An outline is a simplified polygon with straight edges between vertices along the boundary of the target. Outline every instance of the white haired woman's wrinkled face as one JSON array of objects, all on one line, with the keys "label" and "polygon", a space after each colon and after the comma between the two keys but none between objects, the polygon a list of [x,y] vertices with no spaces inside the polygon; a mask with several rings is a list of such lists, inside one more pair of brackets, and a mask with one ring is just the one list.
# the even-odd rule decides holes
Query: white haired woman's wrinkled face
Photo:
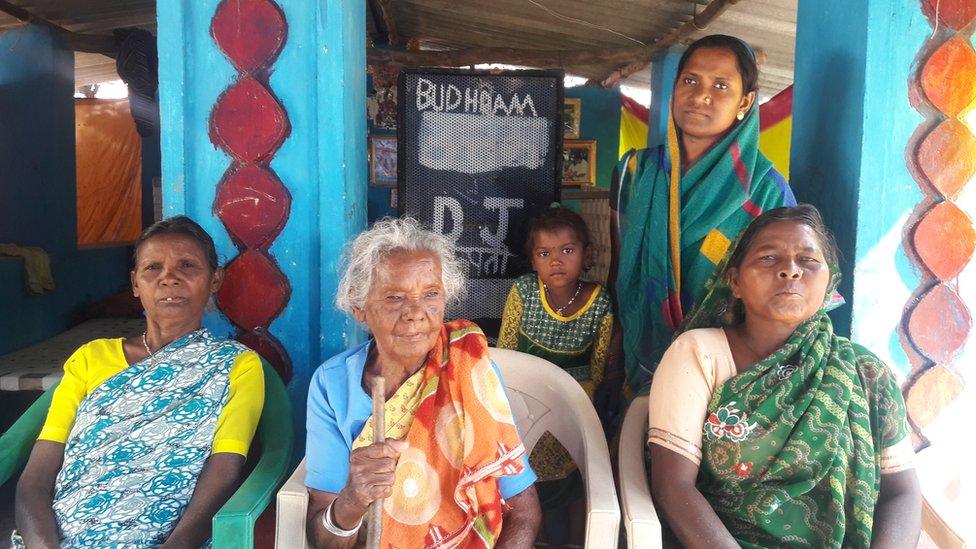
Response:
[{"label": "white haired woman's wrinkled face", "polygon": [[429,251],[396,251],[388,255],[374,268],[371,286],[364,305],[353,309],[353,314],[358,321],[366,325],[374,337],[378,357],[382,363],[395,363],[410,371],[423,361],[436,342],[444,320],[446,298],[442,280],[441,263],[437,255]]}]

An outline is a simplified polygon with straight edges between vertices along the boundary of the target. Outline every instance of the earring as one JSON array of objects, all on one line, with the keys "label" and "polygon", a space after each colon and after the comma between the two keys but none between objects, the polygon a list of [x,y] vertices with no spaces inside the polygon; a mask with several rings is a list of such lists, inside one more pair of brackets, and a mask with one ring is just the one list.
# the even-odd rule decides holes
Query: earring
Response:
[{"label": "earring", "polygon": [[743,120],[745,116],[745,112],[743,111],[738,111],[736,117],[739,121]]}]

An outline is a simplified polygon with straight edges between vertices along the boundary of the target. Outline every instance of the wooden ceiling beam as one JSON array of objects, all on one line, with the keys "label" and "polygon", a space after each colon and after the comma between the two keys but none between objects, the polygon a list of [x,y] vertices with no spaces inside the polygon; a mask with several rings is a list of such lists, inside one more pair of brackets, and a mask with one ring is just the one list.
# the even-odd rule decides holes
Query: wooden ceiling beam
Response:
[{"label": "wooden ceiling beam", "polygon": [[110,36],[82,34],[73,32],[48,20],[35,15],[24,9],[12,4],[6,0],[0,0],[0,12],[4,12],[25,23],[46,27],[52,30],[64,38],[69,46],[74,51],[79,51],[89,53],[98,53],[113,58],[117,57],[117,47],[114,37]]},{"label": "wooden ceiling beam", "polygon": [[396,19],[393,13],[393,8],[391,0],[375,0],[380,12],[387,35],[387,42],[390,48],[403,49],[404,43],[398,29]]},{"label": "wooden ceiling beam", "polygon": [[[651,45],[596,49],[574,50],[546,50],[486,47],[442,50],[405,51],[400,48],[387,49],[371,48],[367,49],[367,60],[370,65],[404,67],[428,66],[437,67],[455,67],[494,63],[525,66],[539,68],[559,68],[568,70],[580,66],[607,64],[622,66],[598,81],[603,87],[611,87],[624,78],[647,67],[652,56],[705,28],[729,7],[735,4],[740,0],[712,0],[702,11]],[[385,4],[384,21],[388,16],[389,0],[377,0],[381,7]]]},{"label": "wooden ceiling beam", "polygon": [[488,63],[493,63],[528,66],[538,68],[568,68],[581,65],[596,65],[608,63],[627,63],[639,59],[649,59],[652,49],[644,46],[635,46],[620,48],[575,50],[540,50],[505,48],[469,48],[437,51],[433,50],[410,51],[372,48],[367,49],[367,60],[370,65],[384,65],[404,67],[426,66],[443,67],[457,67]]}]

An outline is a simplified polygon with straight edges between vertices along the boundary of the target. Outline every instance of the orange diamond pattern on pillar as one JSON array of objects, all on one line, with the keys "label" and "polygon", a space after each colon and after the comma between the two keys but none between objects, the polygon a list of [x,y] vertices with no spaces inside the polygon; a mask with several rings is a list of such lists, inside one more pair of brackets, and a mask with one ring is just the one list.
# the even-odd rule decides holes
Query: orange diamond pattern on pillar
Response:
[{"label": "orange diamond pattern on pillar", "polygon": [[956,277],[970,260],[976,247],[976,231],[973,227],[972,221],[960,208],[949,200],[938,204],[928,211],[915,228],[913,242],[915,249],[923,263],[939,280],[946,281]]},{"label": "orange diamond pattern on pillar", "polygon": [[959,117],[976,99],[976,52],[968,41],[957,36],[946,41],[926,60],[921,73],[921,86],[930,102],[943,113],[951,117]]},{"label": "orange diamond pattern on pillar", "polygon": [[928,0],[929,6],[933,15],[937,14],[940,21],[955,31],[961,30],[976,18],[976,1],[972,0]]},{"label": "orange diamond pattern on pillar", "polygon": [[956,118],[948,118],[927,135],[920,145],[917,158],[920,167],[926,177],[941,195],[947,198],[954,198],[965,185],[976,173],[976,139],[966,125]]},{"label": "orange diamond pattern on pillar", "polygon": [[956,291],[945,284],[939,283],[934,286],[922,297],[918,304],[909,314],[908,335],[919,352],[934,362],[939,363],[948,362],[963,345],[971,328],[972,320],[968,310]]},{"label": "orange diamond pattern on pillar", "polygon": [[906,403],[909,416],[916,425],[923,428],[929,425],[939,414],[943,409],[962,393],[964,388],[960,378],[944,366],[934,366],[919,377],[912,385],[908,392]]},{"label": "orange diamond pattern on pillar", "polygon": [[911,428],[923,441],[926,437],[924,431],[963,390],[963,382],[950,369],[954,357],[965,344],[972,327],[970,311],[958,294],[955,279],[971,260],[976,244],[976,236],[971,219],[953,202],[976,173],[976,141],[971,131],[958,120],[972,107],[976,98],[976,53],[966,37],[956,34],[948,36],[947,28],[957,32],[971,24],[976,15],[976,0],[920,0],[921,7],[934,31],[920,51],[918,63],[922,67],[914,73],[915,83],[938,113],[912,102],[925,118],[919,128],[936,128],[928,132],[917,148],[906,150],[906,158],[913,155],[920,170],[912,172],[926,196],[920,202],[915,225],[904,246],[911,249],[914,262],[927,269],[931,276],[922,276],[918,301],[910,302],[901,324],[906,350],[909,345],[921,355],[922,361],[913,364],[916,373],[906,396]]}]

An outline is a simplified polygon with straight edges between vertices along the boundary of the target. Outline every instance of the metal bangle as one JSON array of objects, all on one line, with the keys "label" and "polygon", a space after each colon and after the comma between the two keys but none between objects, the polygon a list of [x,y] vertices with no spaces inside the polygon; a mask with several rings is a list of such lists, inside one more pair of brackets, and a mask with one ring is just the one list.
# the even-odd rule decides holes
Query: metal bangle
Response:
[{"label": "metal bangle", "polygon": [[352,529],[346,530],[336,525],[333,519],[333,506],[336,500],[334,499],[326,508],[323,512],[321,522],[324,528],[336,537],[346,538],[355,535],[359,530],[363,522],[362,516],[359,521]]}]

